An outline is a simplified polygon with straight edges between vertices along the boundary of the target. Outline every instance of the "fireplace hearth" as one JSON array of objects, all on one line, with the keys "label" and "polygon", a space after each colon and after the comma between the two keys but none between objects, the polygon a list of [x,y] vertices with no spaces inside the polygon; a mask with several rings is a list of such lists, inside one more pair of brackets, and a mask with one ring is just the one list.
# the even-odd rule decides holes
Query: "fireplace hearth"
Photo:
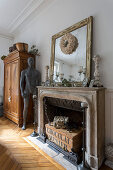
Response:
[{"label": "fireplace hearth", "polygon": [[[45,124],[47,124],[51,125],[51,122],[53,122],[55,116],[68,116],[70,119],[70,123],[74,122],[74,123],[78,128],[82,126],[83,119],[83,115],[80,106],[81,102],[87,103],[88,108],[86,114],[86,143],[85,160],[91,169],[93,169],[97,170],[101,165],[104,159],[104,121],[105,123],[104,116],[104,101],[105,89],[103,88],[80,88],[70,87],[72,88],[64,87],[52,87],[54,88],[46,87],[38,87],[38,132],[41,136],[41,134],[46,134],[46,131]],[[46,138],[47,142],[52,143],[52,146],[56,144],[47,139]],[[77,154],[73,152],[73,148],[71,154],[75,156]],[[62,150],[66,152],[64,149]],[[60,149],[62,149],[61,146]],[[49,110],[49,115],[48,113]]]}]

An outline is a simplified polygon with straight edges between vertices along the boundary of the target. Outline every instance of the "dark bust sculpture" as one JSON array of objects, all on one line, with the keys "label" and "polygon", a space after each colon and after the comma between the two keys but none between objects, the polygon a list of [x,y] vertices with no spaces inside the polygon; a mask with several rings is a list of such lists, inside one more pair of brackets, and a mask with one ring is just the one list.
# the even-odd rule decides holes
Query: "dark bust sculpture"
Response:
[{"label": "dark bust sculpture", "polygon": [[23,98],[24,102],[23,117],[23,124],[22,129],[25,130],[26,128],[26,121],[28,109],[29,101],[30,94],[35,95],[36,95],[36,86],[40,85],[41,79],[40,72],[34,68],[34,59],[31,57],[29,57],[28,60],[28,68],[24,70],[21,72],[20,83],[21,94]]}]

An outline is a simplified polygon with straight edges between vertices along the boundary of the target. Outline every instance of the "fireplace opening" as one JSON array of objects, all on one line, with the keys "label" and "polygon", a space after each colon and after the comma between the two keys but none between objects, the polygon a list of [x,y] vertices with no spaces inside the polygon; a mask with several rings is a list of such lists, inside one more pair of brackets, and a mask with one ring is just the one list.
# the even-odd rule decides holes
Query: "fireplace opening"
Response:
[{"label": "fireplace opening", "polygon": [[73,100],[62,99],[49,97],[44,97],[43,100],[44,115],[43,119],[44,127],[44,133],[41,138],[42,139],[53,147],[60,151],[60,152],[64,154],[64,156],[70,160],[71,160],[72,163],[77,164],[82,160],[82,138],[83,132],[82,128],[83,124],[83,111],[81,107],[81,102]]},{"label": "fireplace opening", "polygon": [[73,100],[62,99],[49,97],[46,97],[42,100],[44,100],[44,124],[48,123],[53,122],[55,116],[62,116],[69,117],[69,121],[73,124],[74,122],[78,127],[82,125],[83,119],[83,113],[81,109],[81,102]]},{"label": "fireplace opening", "polygon": [[[81,127],[82,127],[83,118],[83,114],[81,110],[80,104],[82,103],[80,102],[72,101],[61,99],[57,99],[49,98],[45,97],[44,100],[44,125],[47,124],[52,124],[53,120],[54,122],[55,116],[56,118],[60,117],[58,118],[62,117],[60,118],[67,117],[68,119],[68,121],[66,123],[66,128],[69,132],[70,131],[74,129],[77,129]],[[45,132],[45,129],[44,130]]]}]

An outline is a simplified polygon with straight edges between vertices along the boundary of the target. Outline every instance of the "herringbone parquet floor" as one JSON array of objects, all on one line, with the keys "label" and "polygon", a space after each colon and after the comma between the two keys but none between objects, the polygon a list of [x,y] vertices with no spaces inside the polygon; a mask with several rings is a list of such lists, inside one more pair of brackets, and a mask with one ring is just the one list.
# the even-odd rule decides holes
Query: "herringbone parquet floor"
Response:
[{"label": "herringbone parquet floor", "polygon": [[[19,128],[16,124],[9,120],[3,117],[0,117],[0,170],[60,170],[58,169],[64,170],[64,168],[57,163],[51,158],[38,149],[34,147],[32,145],[25,141],[23,137],[29,136],[33,131],[33,127],[32,126],[28,126],[26,130],[24,131]],[[112,170],[112,169],[104,165],[99,169],[102,170]]]},{"label": "herringbone parquet floor", "polygon": [[62,167],[53,160],[48,156],[45,157],[41,152],[37,151],[34,147],[24,140],[23,137],[27,136],[31,134],[33,130],[34,129],[30,126],[24,131],[20,128],[14,123],[7,119],[3,117],[1,117],[0,120],[0,170],[42,170],[52,170],[65,169]]}]

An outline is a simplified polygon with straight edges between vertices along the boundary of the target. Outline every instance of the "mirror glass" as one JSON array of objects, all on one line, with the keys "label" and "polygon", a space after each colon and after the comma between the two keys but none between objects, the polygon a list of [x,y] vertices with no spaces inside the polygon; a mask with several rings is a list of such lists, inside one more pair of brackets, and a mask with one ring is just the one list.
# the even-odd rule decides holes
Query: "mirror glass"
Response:
[{"label": "mirror glass", "polygon": [[54,82],[61,82],[65,79],[70,82],[81,82],[87,77],[89,80],[90,78],[90,71],[91,53],[91,49],[92,41],[91,43],[92,33],[92,17],[89,17],[70,27],[56,34],[52,37],[52,43],[50,67],[50,76],[53,82],[54,79]]},{"label": "mirror glass", "polygon": [[72,54],[65,54],[61,49],[61,41],[63,36],[60,36],[62,37],[56,39],[55,46],[55,53],[54,70],[54,76],[53,78],[54,80],[59,82],[63,79],[67,79],[69,81],[83,81],[84,76],[82,71],[86,69],[86,46],[87,26],[85,26],[83,27],[78,29],[71,32],[72,35],[77,38],[78,44],[76,50],[73,51]]}]

